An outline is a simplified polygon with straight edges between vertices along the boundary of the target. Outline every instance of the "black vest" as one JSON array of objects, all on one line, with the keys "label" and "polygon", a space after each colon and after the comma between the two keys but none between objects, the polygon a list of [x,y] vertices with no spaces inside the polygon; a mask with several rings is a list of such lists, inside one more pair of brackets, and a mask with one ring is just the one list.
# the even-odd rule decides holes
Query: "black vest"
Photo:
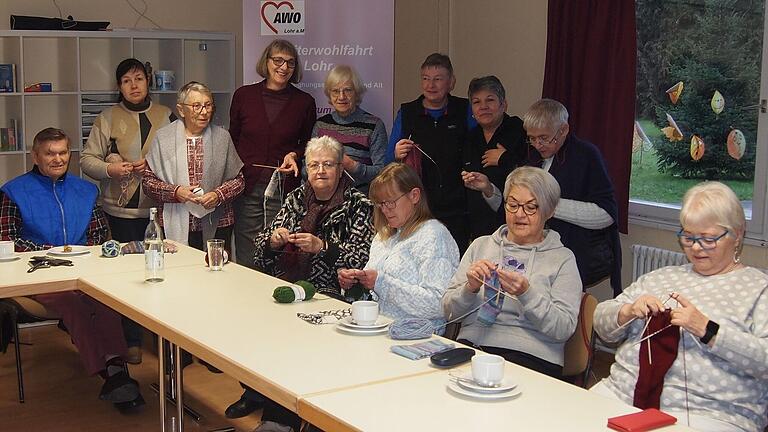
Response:
[{"label": "black vest", "polygon": [[468,99],[450,96],[443,116],[435,120],[426,110],[422,104],[423,96],[413,101],[401,105],[402,137],[411,139],[436,162],[437,166],[427,156],[421,155],[422,178],[431,210],[436,218],[467,214],[466,190],[461,179],[461,172],[469,155],[467,148],[467,123]]}]

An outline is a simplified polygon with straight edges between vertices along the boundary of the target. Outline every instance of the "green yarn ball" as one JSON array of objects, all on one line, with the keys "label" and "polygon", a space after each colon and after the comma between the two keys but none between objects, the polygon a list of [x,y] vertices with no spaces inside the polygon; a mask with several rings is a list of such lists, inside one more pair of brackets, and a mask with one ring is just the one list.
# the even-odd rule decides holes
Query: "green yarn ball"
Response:
[{"label": "green yarn ball", "polygon": [[304,288],[305,294],[305,299],[303,300],[307,300],[312,299],[316,292],[316,289],[314,285],[310,282],[305,280],[299,280],[294,283]]},{"label": "green yarn ball", "polygon": [[[293,288],[287,286],[278,286],[273,293],[273,298],[279,303],[293,303],[296,299]],[[316,290],[313,284],[304,280],[300,280],[294,283],[305,290],[305,296],[304,300],[309,300],[315,295]]]}]

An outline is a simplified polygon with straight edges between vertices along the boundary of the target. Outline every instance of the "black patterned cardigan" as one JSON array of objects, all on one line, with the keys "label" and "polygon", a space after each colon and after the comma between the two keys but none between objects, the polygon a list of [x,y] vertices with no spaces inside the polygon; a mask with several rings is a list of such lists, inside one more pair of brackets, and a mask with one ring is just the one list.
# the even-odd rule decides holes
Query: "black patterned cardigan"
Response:
[{"label": "black patterned cardigan", "polygon": [[[351,187],[344,191],[344,203],[323,219],[315,235],[327,242],[329,248],[323,253],[314,255],[311,260],[311,273],[308,280],[313,283],[320,292],[338,297],[342,295],[337,276],[337,270],[343,268],[364,268],[369,258],[370,245],[374,235],[373,218],[373,204],[364,194]],[[302,186],[289,193],[283,205],[270,225],[256,236],[254,262],[256,267],[267,273],[279,278],[284,274],[277,266],[277,255],[269,247],[269,238],[276,228],[283,227],[292,233],[299,231],[301,221],[305,215],[304,197],[309,184],[305,182]]]}]

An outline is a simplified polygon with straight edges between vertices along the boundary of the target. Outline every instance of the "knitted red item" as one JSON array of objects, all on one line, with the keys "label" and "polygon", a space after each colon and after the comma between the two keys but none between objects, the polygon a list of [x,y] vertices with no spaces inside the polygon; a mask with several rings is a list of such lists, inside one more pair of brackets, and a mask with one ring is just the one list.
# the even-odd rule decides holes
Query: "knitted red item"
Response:
[{"label": "knitted red item", "polygon": [[680,337],[679,326],[670,325],[671,317],[670,311],[668,310],[648,318],[650,320],[646,330],[641,337],[645,338],[649,335],[653,335],[642,342],[640,346],[639,373],[634,395],[633,406],[643,409],[660,407],[660,397],[663,387],[665,375],[677,357]]}]

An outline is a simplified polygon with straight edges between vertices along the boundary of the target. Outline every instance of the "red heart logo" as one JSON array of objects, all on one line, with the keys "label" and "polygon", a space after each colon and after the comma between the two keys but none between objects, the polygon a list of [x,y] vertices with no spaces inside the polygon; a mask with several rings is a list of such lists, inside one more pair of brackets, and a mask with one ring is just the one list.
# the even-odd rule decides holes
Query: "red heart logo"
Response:
[{"label": "red heart logo", "polygon": [[287,5],[291,10],[295,9],[290,1],[282,1],[278,3],[272,1],[268,1],[262,4],[261,11],[261,16],[264,23],[276,34],[278,34],[278,31],[266,17],[265,14],[265,10],[267,6],[274,6],[276,10],[277,10],[284,5]]}]

